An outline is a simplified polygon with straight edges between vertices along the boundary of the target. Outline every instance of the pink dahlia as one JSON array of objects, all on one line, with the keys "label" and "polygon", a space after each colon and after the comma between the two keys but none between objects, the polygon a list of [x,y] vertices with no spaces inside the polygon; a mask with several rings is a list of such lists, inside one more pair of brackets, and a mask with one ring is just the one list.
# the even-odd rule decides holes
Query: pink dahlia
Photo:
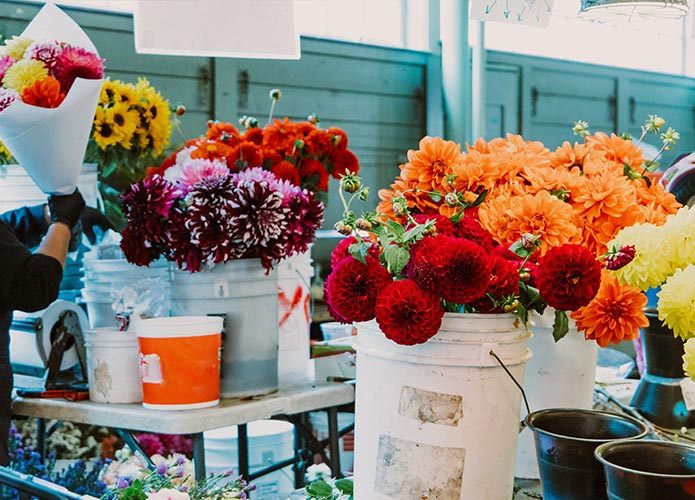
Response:
[{"label": "pink dahlia", "polygon": [[333,270],[326,282],[326,299],[332,308],[340,317],[350,322],[367,321],[374,318],[377,296],[382,289],[392,281],[392,277],[379,261],[371,257],[366,257],[366,265],[351,257],[345,257]]},{"label": "pink dahlia", "polygon": [[65,47],[56,42],[35,42],[26,49],[24,56],[25,58],[29,58],[41,61],[51,70],[56,66],[59,56]]},{"label": "pink dahlia", "polygon": [[540,294],[548,305],[556,309],[573,311],[588,304],[596,295],[599,289],[601,281],[601,266],[589,250],[578,244],[566,244],[551,248],[539,261],[535,274],[536,284]]},{"label": "pink dahlia", "polygon": [[438,297],[434,294],[422,290],[414,281],[406,279],[391,282],[378,294],[375,312],[376,320],[385,336],[396,343],[403,345],[414,345],[423,343],[435,335],[440,328],[444,310]]},{"label": "pink dahlia", "polygon": [[14,63],[18,60],[9,56],[3,56],[1,57],[0,58],[0,83],[1,83],[8,68],[14,64]]},{"label": "pink dahlia", "polygon": [[226,165],[219,162],[205,159],[190,159],[183,167],[178,182],[187,191],[195,184],[205,177],[214,176],[229,176],[229,169]]},{"label": "pink dahlia", "polygon": [[61,90],[67,94],[74,81],[76,78],[91,79],[99,79],[104,77],[104,59],[100,58],[94,53],[80,47],[66,46],[58,56],[55,66],[55,78],[61,83]]},{"label": "pink dahlia", "polygon": [[10,106],[13,102],[19,98],[17,92],[11,89],[0,88],[0,112]]}]

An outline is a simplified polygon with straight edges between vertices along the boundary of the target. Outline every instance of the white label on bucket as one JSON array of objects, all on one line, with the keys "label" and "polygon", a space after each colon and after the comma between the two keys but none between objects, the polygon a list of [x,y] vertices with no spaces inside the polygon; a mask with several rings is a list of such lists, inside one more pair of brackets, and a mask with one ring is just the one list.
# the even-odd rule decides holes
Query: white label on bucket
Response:
[{"label": "white label on bucket", "polygon": [[216,280],[214,283],[214,289],[213,294],[215,298],[228,298],[230,295],[229,288],[229,284],[227,280]]},{"label": "white label on bucket", "polygon": [[462,395],[444,393],[440,393],[408,386],[402,386],[399,402],[399,414],[405,417],[411,418],[423,423],[430,423],[451,426],[457,426],[459,421],[463,416],[462,399]]},{"label": "white label on bucket", "polygon": [[683,397],[687,410],[691,411],[695,410],[695,381],[694,381],[688,377],[681,380],[680,385]]},{"label": "white label on bucket", "polygon": [[146,355],[140,354],[140,369],[141,379],[143,383],[150,383],[159,384],[163,381],[160,357],[156,354],[148,354]]},{"label": "white label on bucket", "polygon": [[[444,500],[460,499],[465,458],[465,448],[442,447],[410,441],[393,436],[381,435],[379,439],[374,487],[376,492],[391,498],[402,500],[420,500],[424,498]],[[423,479],[423,469],[426,465],[427,477]]]}]

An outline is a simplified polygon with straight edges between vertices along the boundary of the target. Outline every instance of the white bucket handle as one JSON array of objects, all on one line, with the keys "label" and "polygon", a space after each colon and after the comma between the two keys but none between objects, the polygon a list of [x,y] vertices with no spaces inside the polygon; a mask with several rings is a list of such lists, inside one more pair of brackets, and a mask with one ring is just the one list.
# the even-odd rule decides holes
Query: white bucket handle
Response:
[{"label": "white bucket handle", "polygon": [[[495,352],[493,348],[490,348],[489,355],[493,357],[501,366],[504,370],[521,392],[526,409],[528,415],[531,413],[529,404],[524,390],[522,385],[518,382],[514,376]],[[519,432],[523,431],[526,425],[525,419],[520,422],[520,427]]]}]

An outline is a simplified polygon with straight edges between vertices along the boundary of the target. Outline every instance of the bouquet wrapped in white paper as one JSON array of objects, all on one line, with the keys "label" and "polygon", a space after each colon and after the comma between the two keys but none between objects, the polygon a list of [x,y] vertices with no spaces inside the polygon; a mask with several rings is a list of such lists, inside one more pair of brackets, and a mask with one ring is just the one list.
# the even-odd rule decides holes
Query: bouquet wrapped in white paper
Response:
[{"label": "bouquet wrapped in white paper", "polygon": [[50,194],[70,194],[76,188],[103,80],[104,66],[93,43],[75,21],[52,3],[47,3],[20,35],[7,40],[0,50],[0,139],[43,192]]}]

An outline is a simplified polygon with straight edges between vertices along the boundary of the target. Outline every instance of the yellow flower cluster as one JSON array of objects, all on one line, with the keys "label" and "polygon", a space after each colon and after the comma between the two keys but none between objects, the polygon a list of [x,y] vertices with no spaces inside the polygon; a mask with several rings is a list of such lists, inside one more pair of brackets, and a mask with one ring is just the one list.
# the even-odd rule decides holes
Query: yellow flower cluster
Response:
[{"label": "yellow flower cluster", "polygon": [[31,59],[20,59],[10,66],[7,70],[2,79],[3,87],[14,90],[21,95],[24,89],[32,85],[38,80],[42,80],[49,76],[49,72],[47,66],[42,61]]},{"label": "yellow flower cluster", "polygon": [[635,257],[632,262],[614,273],[621,283],[637,286],[644,291],[650,288],[662,287],[657,294],[659,318],[677,335],[685,339],[695,337],[695,263],[695,208],[682,207],[677,213],[667,216],[663,225],[659,226],[652,224],[638,224],[624,228],[616,236],[609,246],[635,245]]},{"label": "yellow flower cluster", "polygon": [[152,87],[147,79],[139,78],[137,84],[124,83],[119,80],[105,79],[93,123],[93,138],[102,151],[115,147],[120,147],[130,152],[136,157],[148,155],[159,156],[168,144],[171,130],[169,103]]},{"label": "yellow flower cluster", "polygon": [[0,56],[8,56],[14,59],[21,59],[23,56],[27,48],[35,41],[27,37],[17,36],[12,36],[11,38],[4,41],[4,45],[0,47]]}]

